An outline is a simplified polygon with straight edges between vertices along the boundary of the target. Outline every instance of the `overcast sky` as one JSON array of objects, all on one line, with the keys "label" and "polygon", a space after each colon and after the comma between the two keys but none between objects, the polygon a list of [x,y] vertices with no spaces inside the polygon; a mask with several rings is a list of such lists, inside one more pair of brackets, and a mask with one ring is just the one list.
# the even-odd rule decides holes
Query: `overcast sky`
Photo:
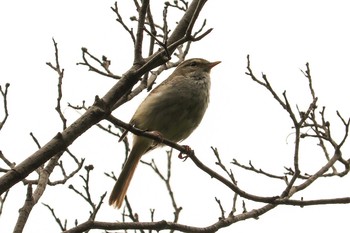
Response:
[{"label": "overcast sky", "polygon": [[[203,162],[218,170],[210,146],[218,147],[223,160],[228,164],[234,158],[246,164],[251,160],[256,167],[282,175],[285,167],[292,167],[293,137],[292,123],[287,115],[269,93],[246,76],[246,55],[250,54],[252,67],[257,76],[264,72],[280,95],[285,89],[292,105],[306,109],[311,100],[306,80],[300,70],[304,70],[307,61],[310,65],[316,94],[319,98],[319,106],[327,106],[327,116],[332,122],[335,136],[339,139],[344,132],[334,111],[339,110],[345,118],[350,117],[348,83],[350,58],[349,10],[347,1],[280,1],[274,0],[216,1],[210,0],[205,6],[196,26],[200,26],[203,19],[207,18],[207,27],[215,30],[202,40],[193,44],[188,57],[201,57],[211,61],[223,61],[212,72],[212,86],[211,103],[202,124],[185,143],[191,146]],[[54,60],[53,38],[58,42],[61,65],[65,69],[63,109],[69,124],[79,117],[79,113],[67,107],[65,103],[79,104],[84,100],[91,106],[96,95],[103,96],[116,81],[87,71],[85,67],[76,65],[81,59],[81,47],[85,47],[98,56],[106,55],[112,62],[111,69],[119,76],[132,65],[133,48],[129,36],[115,20],[115,16],[110,8],[115,1],[66,1],[1,1],[0,6],[0,85],[10,82],[9,97],[10,118],[0,133],[0,150],[12,161],[19,163],[36,150],[36,145],[28,134],[32,131],[42,145],[63,128],[55,111],[57,91],[57,76],[45,63]],[[227,189],[199,171],[190,160],[184,163],[173,157],[173,182],[178,203],[184,208],[179,222],[196,226],[206,226],[215,222],[221,214],[214,197],[220,198],[228,211],[232,195]],[[320,232],[340,231],[348,228],[348,205],[330,205],[300,208],[280,206],[255,220],[241,222],[219,232],[289,232],[307,231]],[[123,157],[123,145],[117,143],[116,138],[105,134],[94,127],[72,145],[71,149],[77,156],[86,158],[86,164],[94,164],[93,179],[96,202],[101,194],[112,189],[114,183],[102,175],[104,171],[119,173]],[[159,202],[166,194],[165,190],[150,190],[148,186],[159,181],[148,167],[139,166],[129,191],[130,198],[140,209],[139,213],[148,222],[149,208],[157,208],[156,220],[172,219],[172,213],[164,211],[161,206],[170,206],[169,201]],[[40,201],[49,204],[56,209],[59,215],[70,220],[69,225],[73,226],[75,217],[84,222],[88,213],[83,201],[78,199],[65,187],[57,187],[47,191]],[[334,178],[328,182],[323,180],[315,183],[310,189],[296,196],[308,199],[350,196],[349,187],[349,178]],[[258,195],[279,195],[284,183],[267,180],[232,167],[238,181],[246,191]],[[12,230],[25,197],[25,188],[19,183],[11,191],[0,221],[1,232],[8,232]],[[24,232],[60,232],[46,208],[38,203]],[[301,158],[303,172],[313,173],[325,162],[315,141],[307,141],[303,144]],[[130,103],[115,111],[114,115],[127,122],[146,93],[142,93]],[[112,221],[119,218],[118,212],[104,203],[99,220]],[[120,3],[120,9],[128,24],[133,25],[128,19],[134,9],[131,5]],[[156,6],[162,1],[151,1],[156,19],[162,20],[162,6]],[[152,153],[145,159],[158,158],[165,153],[163,149]],[[247,201],[247,210],[262,206]],[[78,186],[82,184],[78,177],[70,182]],[[44,228],[39,226],[44,218],[48,225]],[[160,75],[160,80],[166,79],[169,72]],[[348,160],[348,150],[344,150],[344,156]]]}]

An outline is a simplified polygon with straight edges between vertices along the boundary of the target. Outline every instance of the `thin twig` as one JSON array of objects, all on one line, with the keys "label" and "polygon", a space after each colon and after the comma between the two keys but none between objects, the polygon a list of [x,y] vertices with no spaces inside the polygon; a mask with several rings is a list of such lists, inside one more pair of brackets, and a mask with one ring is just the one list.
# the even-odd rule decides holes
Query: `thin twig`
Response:
[{"label": "thin twig", "polygon": [[58,113],[63,124],[63,130],[66,129],[67,125],[67,120],[63,114],[62,110],[61,109],[62,92],[62,82],[64,75],[64,69],[61,69],[59,62],[58,50],[58,46],[55,40],[53,39],[52,39],[54,44],[55,52],[55,65],[51,65],[53,64],[49,62],[45,63],[55,71],[57,72],[58,76],[58,83],[57,87],[58,90],[57,105],[55,109]]},{"label": "thin twig", "polygon": [[129,34],[134,44],[135,44],[136,39],[135,38],[133,31],[133,29],[128,27],[123,20],[122,16],[120,15],[118,6],[117,1],[115,1],[114,8],[112,6],[111,9],[114,10],[112,11],[116,13],[117,17],[116,21],[122,25],[122,26]]},{"label": "thin twig", "polygon": [[172,149],[168,151],[167,152],[167,170],[166,175],[163,175],[158,168],[154,160],[151,161],[151,163],[147,163],[147,162],[141,160],[142,163],[147,165],[152,168],[152,169],[164,182],[166,186],[169,196],[171,200],[174,211],[174,221],[172,222],[178,222],[179,216],[182,209],[182,207],[179,207],[175,199],[175,197],[172,186],[171,185],[171,173],[172,169],[171,164],[171,160],[173,151]]},{"label": "thin twig", "polygon": [[263,171],[262,169],[258,169],[254,167],[251,161],[249,161],[249,166],[240,163],[235,159],[233,159],[231,163],[243,169],[248,170],[254,172],[258,174],[261,174],[266,176],[270,178],[278,179],[283,180],[285,179],[285,176],[283,175],[277,175],[267,172]]},{"label": "thin twig", "polygon": [[50,205],[43,203],[42,203],[44,206],[48,208],[51,213],[51,214],[54,218],[56,222],[59,226],[61,231],[63,231],[67,230],[67,219],[64,220],[64,223],[62,223],[61,219],[58,217],[57,216],[54,210]]},{"label": "thin twig", "polygon": [[2,121],[0,121],[0,130],[2,129],[6,121],[7,120],[9,115],[7,103],[8,99],[7,101],[8,88],[11,86],[9,85],[11,84],[7,83],[5,85],[5,89],[4,91],[1,85],[0,86],[0,92],[2,96],[3,100],[4,114],[5,112],[4,117]]},{"label": "thin twig", "polygon": [[217,203],[219,206],[221,214],[221,217],[218,219],[225,219],[225,212],[223,208],[220,200],[219,200],[216,196],[215,199]]},{"label": "thin twig", "polygon": [[[106,58],[108,57],[104,56],[103,55],[101,60],[99,59],[95,56],[90,53],[87,48],[83,47],[82,49],[81,47],[82,52],[82,56],[83,62],[78,62],[77,65],[81,65],[86,66],[89,68],[89,71],[92,71],[104,76],[114,79],[118,80],[122,78],[123,77],[114,74],[110,71],[109,67],[111,63],[111,61]],[[104,70],[104,71],[101,70],[97,68],[89,62],[89,59],[91,59],[99,64]],[[88,56],[89,58],[86,57]]]}]

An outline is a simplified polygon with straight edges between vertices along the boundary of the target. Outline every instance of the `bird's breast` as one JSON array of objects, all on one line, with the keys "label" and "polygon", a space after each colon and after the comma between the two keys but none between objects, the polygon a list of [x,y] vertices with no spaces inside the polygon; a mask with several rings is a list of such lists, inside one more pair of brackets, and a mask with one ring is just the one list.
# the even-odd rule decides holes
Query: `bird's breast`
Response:
[{"label": "bird's breast", "polygon": [[158,131],[166,138],[175,141],[179,141],[188,137],[199,124],[201,121],[207,108],[209,101],[209,92],[210,84],[198,80],[199,83],[190,83],[195,85],[195,87],[187,85],[181,85],[152,93],[148,96],[140,106],[133,117],[133,121],[136,125],[138,127],[145,130],[154,130]]}]

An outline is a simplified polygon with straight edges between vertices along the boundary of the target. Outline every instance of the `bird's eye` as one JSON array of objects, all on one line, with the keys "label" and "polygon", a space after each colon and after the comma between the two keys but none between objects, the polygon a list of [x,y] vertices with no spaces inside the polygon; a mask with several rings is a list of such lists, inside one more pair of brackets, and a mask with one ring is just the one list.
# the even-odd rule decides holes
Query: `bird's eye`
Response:
[{"label": "bird's eye", "polygon": [[190,65],[191,66],[193,67],[197,66],[197,62],[191,62]]}]

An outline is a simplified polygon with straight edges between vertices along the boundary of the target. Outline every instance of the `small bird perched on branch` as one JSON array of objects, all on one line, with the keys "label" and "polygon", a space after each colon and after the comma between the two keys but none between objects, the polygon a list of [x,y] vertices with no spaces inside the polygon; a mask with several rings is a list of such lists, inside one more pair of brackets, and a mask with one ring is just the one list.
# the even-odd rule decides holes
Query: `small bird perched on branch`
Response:
[{"label": "small bird perched on branch", "polygon": [[[212,62],[199,58],[193,58],[180,63],[173,73],[150,93],[138,107],[129,124],[131,124],[140,129],[154,132],[171,141],[178,142],[187,138],[196,128],[200,123],[208,106],[209,101],[210,81],[210,70],[221,61]],[[109,204],[115,207],[120,208],[124,199],[131,180],[133,175],[142,155],[160,145],[156,143],[151,139],[145,137],[134,135],[132,149],[117,181],[110,195]]]}]

